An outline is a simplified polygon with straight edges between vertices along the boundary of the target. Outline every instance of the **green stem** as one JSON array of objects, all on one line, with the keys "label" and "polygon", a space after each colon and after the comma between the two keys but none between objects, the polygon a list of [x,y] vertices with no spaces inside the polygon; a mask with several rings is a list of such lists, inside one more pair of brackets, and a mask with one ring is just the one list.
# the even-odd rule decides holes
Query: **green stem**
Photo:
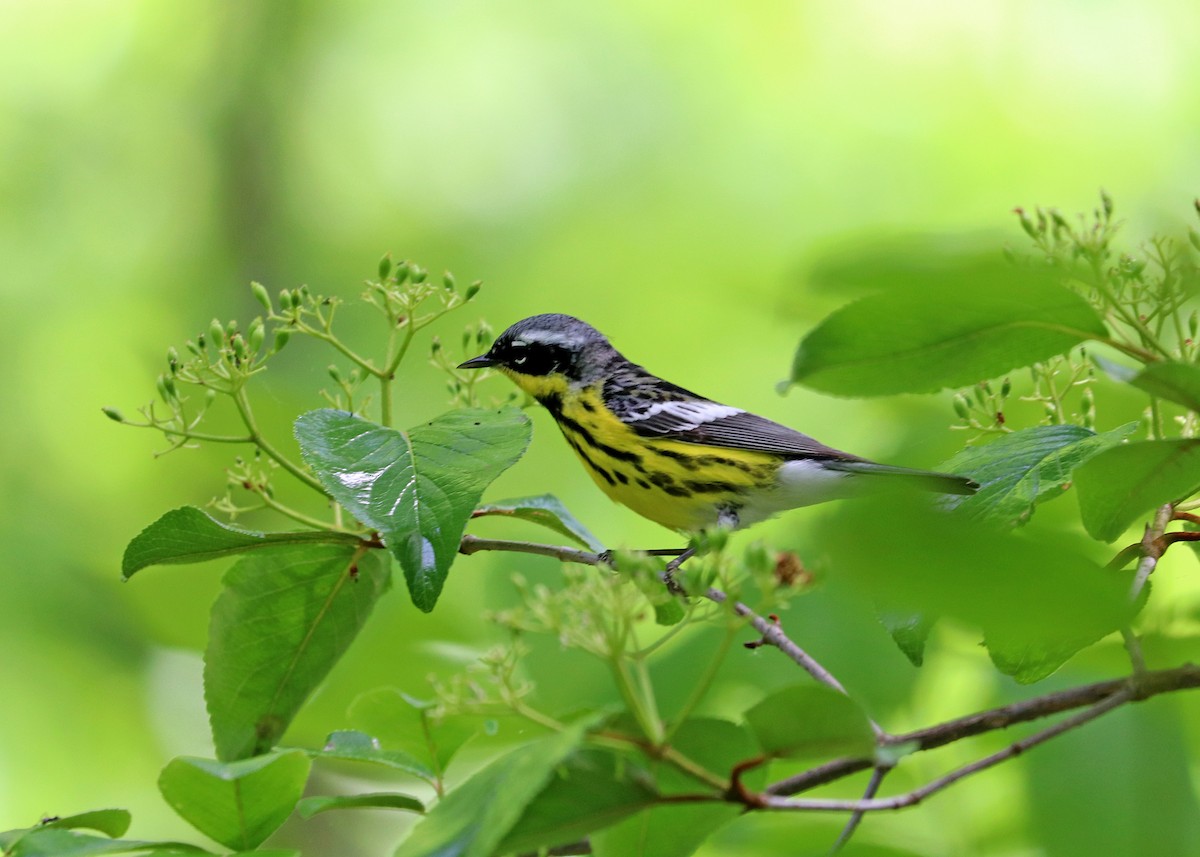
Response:
[{"label": "green stem", "polygon": [[392,403],[391,386],[394,380],[396,371],[407,352],[413,340],[417,328],[411,318],[405,330],[405,335],[398,349],[393,354],[392,347],[392,342],[389,342],[389,354],[383,371],[377,374],[380,379],[381,389],[380,407],[381,411],[381,424],[390,427],[392,423]]},{"label": "green stem", "polygon": [[651,643],[630,655],[636,659],[644,659],[673,639],[683,631],[691,627],[693,618],[692,606],[684,606],[687,612],[682,620],[674,625],[665,633]]},{"label": "green stem", "polygon": [[1136,331],[1142,339],[1144,345],[1154,348],[1163,356],[1170,360],[1171,354],[1158,340],[1136,313],[1131,311],[1121,303],[1105,282],[1103,272],[1097,261],[1093,260],[1092,271],[1094,280],[1093,285],[1097,291],[1105,300],[1114,312],[1118,314],[1124,322]]},{"label": "green stem", "polygon": [[696,762],[671,747],[667,746],[661,749],[661,758],[681,771],[706,784],[722,790],[723,791],[729,788],[729,781],[715,774]]},{"label": "green stem", "polygon": [[635,720],[652,744],[657,746],[662,743],[664,732],[661,720],[651,706],[654,702],[640,697],[638,684],[630,674],[627,666],[621,654],[613,654],[610,659],[610,665],[619,691]]},{"label": "green stem", "polygon": [[1150,403],[1151,425],[1150,429],[1151,439],[1165,439],[1165,436],[1160,403],[1158,397],[1150,396]]},{"label": "green stem", "polygon": [[615,749],[623,749],[630,746],[636,747],[648,756],[662,761],[700,782],[723,791],[729,788],[729,781],[716,774],[684,754],[668,746],[656,748],[630,736],[604,731],[590,734],[587,739],[593,743]]},{"label": "green stem", "polygon": [[406,327],[406,334],[400,346],[387,365],[385,374],[390,377],[395,373],[408,350],[419,327],[414,323],[410,322]]},{"label": "green stem", "polygon": [[357,535],[339,526],[335,525],[307,515],[276,501],[265,493],[259,492],[264,505],[297,522],[318,530]]},{"label": "green stem", "polygon": [[390,427],[392,423],[391,411],[392,413],[391,379],[386,377],[380,376],[380,414],[381,426]]},{"label": "green stem", "polygon": [[383,374],[370,360],[362,357],[346,345],[337,337],[332,334],[314,327],[304,322],[299,322],[296,329],[305,334],[329,344],[369,374],[379,377]]},{"label": "green stem", "polygon": [[[1151,363],[1158,362],[1160,358],[1156,355],[1142,348],[1108,337],[1089,336],[1093,341],[1107,345],[1119,351],[1144,363]],[[1168,359],[1171,356],[1167,354]]]},{"label": "green stem", "polygon": [[324,489],[316,478],[307,473],[277,450],[261,433],[258,428],[245,393],[244,389],[239,389],[233,398],[243,422],[250,433],[251,441],[261,449],[263,453],[274,460],[285,470],[304,483],[321,493],[325,494]]},{"label": "green stem", "polygon": [[562,723],[519,701],[512,703],[512,710],[519,715],[535,723],[553,731],[560,732],[565,730],[566,726]]},{"label": "green stem", "polygon": [[126,421],[124,425],[141,428],[154,428],[166,435],[180,437],[189,440],[218,443],[251,443],[255,440],[252,436],[233,436],[215,435],[187,430],[174,429],[164,425],[157,425],[149,423],[134,423]]},{"label": "green stem", "polygon": [[688,698],[674,717],[664,736],[664,742],[669,742],[674,733],[687,718],[706,695],[715,679],[718,672],[726,657],[737,632],[737,626],[729,625],[714,655],[709,658],[704,672],[693,688]]},{"label": "green stem", "polygon": [[1066,421],[1062,399],[1054,380],[1054,370],[1049,370],[1044,373],[1049,394],[1049,398],[1054,408],[1055,414],[1055,419],[1057,424],[1064,424]]}]

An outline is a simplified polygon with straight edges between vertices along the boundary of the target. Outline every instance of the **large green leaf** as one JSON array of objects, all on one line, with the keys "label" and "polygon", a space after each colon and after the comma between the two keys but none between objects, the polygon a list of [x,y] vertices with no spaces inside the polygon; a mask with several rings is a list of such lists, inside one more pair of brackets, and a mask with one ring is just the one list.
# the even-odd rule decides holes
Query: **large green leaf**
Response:
[{"label": "large green leaf", "polygon": [[1075,475],[1083,524],[1093,537],[1108,542],[1115,540],[1133,524],[1151,510],[1165,503],[1188,497],[1200,487],[1200,439],[1147,441],[1119,446],[1097,455],[1077,470]]},{"label": "large green leaf", "polygon": [[893,290],[863,298],[831,314],[801,342],[793,362],[792,381],[838,395],[870,396],[909,392],[932,392],[947,387],[964,386],[1060,354],[1091,338],[1107,334],[1102,320],[1082,297],[1056,284],[1050,271],[990,263],[964,273],[960,279],[932,282],[928,287]]},{"label": "large green leaf", "polygon": [[989,443],[964,449],[941,466],[945,471],[971,477],[981,486],[974,495],[948,497],[946,502],[967,516],[978,519],[991,519],[1013,525],[1026,522],[1038,503],[1060,496],[1069,489],[1074,469],[1104,450],[1119,444],[1136,429],[1138,423],[1130,423],[1101,435],[1076,425],[1038,426],[1007,434]]},{"label": "large green leaf", "polygon": [[224,588],[213,606],[204,672],[205,694],[218,757],[236,759],[260,754],[277,743],[301,705],[349,646],[390,581],[385,556],[376,551],[363,552],[347,546],[290,547],[248,555],[237,562],[223,577]]},{"label": "large green leaf", "polygon": [[494,761],[449,793],[420,821],[395,853],[395,857],[491,857],[500,843],[550,781],[556,768],[577,748],[583,739],[587,725],[580,723],[561,732],[520,747]]},{"label": "large green leaf", "polygon": [[757,737],[764,752],[773,755],[791,757],[871,756],[875,746],[874,735],[867,717],[860,707],[846,695],[821,685],[808,684],[790,686],[770,694],[745,713],[746,721]]},{"label": "large green leaf", "polygon": [[580,522],[571,514],[557,497],[549,494],[504,500],[478,506],[471,517],[504,516],[532,522],[552,530],[571,539],[584,547],[597,552],[604,550],[603,544]]},{"label": "large green leaf", "polygon": [[[707,803],[665,803],[649,807],[630,818],[596,832],[590,838],[596,857],[688,857],[715,831],[737,818],[743,811],[739,806],[720,802]],[[726,721],[708,718],[693,718],[681,723],[670,739],[671,747],[713,773],[727,775],[737,763],[753,757],[760,752],[757,742],[745,727]],[[663,794],[694,794],[703,787],[693,778],[683,774],[672,766],[659,762],[652,768],[658,790]],[[767,768],[759,767],[744,775],[743,782],[751,789],[761,788]]]},{"label": "large green leaf", "polygon": [[191,757],[177,757],[167,764],[159,778],[159,788],[167,802],[183,818],[204,834],[230,848],[245,850],[256,848],[286,820],[302,795],[310,767],[309,759],[302,750],[290,750],[233,762],[227,762]]},{"label": "large green leaf", "polygon": [[198,508],[189,506],[168,511],[131,540],[124,553],[122,564],[122,577],[128,580],[135,572],[152,565],[200,562],[258,549],[285,545],[331,543],[352,544],[359,539],[350,534],[315,531],[267,533],[242,529],[216,521]]},{"label": "large green leaf", "polygon": [[344,412],[326,409],[309,412],[296,419],[295,432],[304,458],[331,496],[364,524],[378,530],[403,569],[413,603],[426,613],[434,608],[460,544],[465,525],[486,487],[524,453],[530,438],[529,418],[513,407],[500,410],[468,409],[453,411],[408,431],[386,428]]},{"label": "large green leaf", "polygon": [[538,796],[529,803],[520,818],[496,848],[497,853],[529,852],[577,841],[597,830],[607,827],[655,803],[658,795],[645,772],[608,750],[591,749],[576,751],[555,769],[551,779]]}]

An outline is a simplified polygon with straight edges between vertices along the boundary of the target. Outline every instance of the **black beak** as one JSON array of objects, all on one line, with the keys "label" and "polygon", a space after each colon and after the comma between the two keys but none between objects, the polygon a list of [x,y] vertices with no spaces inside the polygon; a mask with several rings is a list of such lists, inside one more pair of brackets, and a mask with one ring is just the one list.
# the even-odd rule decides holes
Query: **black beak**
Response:
[{"label": "black beak", "polygon": [[488,367],[498,365],[498,361],[485,354],[468,360],[458,365],[458,369],[474,369]]}]

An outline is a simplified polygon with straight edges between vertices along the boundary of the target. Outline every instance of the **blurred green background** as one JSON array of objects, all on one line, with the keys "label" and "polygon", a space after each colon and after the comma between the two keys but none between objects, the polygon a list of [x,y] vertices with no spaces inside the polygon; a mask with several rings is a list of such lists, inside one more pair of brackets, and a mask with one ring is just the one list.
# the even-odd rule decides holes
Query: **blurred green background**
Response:
[{"label": "blurred green background", "polygon": [[[160,439],[104,420],[101,405],[132,412],[150,399],[166,348],[198,333],[212,319],[256,315],[247,282],[353,295],[385,251],[486,284],[475,306],[498,329],[533,312],[566,311],[592,322],[634,359],[688,388],[760,412],[862,455],[918,466],[932,466],[960,447],[946,396],[860,402],[775,390],[801,335],[848,296],[815,287],[806,273],[828,253],[907,233],[968,234],[1021,244],[1010,208],[1040,204],[1088,210],[1105,186],[1137,235],[1180,226],[1200,185],[1200,6],[1184,0],[742,3],[419,0],[400,2],[0,1],[0,347],[10,375],[4,404],[0,655],[0,830],[105,805],[131,808],[134,836],[198,839],[159,799],[154,779],[173,754],[210,755],[198,660],[221,565],[152,569],[125,586],[117,575],[124,542],[165,510],[220,494],[228,448],[152,457]],[[858,837],[929,855],[1200,854],[1195,795],[1200,706],[1180,695],[1118,714],[899,815],[867,820]],[[893,730],[1033,694],[996,675],[971,633],[941,629],[925,669],[911,669],[870,615],[832,584],[793,608],[788,625]],[[436,613],[423,616],[396,590],[288,736],[293,742],[320,742],[359,691],[387,683],[426,693],[425,675],[457,670],[497,637],[479,617],[484,606],[512,598],[507,575],[520,567],[554,579],[554,565],[477,555],[457,565]],[[664,547],[675,538],[611,504],[587,481],[544,414],[536,413],[533,449],[488,496],[556,492],[606,543]],[[294,342],[255,394],[268,423],[285,443],[294,414],[315,405],[330,355]],[[407,821],[366,813],[290,826],[277,838],[316,855],[385,853]],[[785,853],[831,841],[842,819],[775,817],[739,821],[709,853]],[[1160,667],[1196,657],[1171,630],[1197,619],[1194,558],[1174,555],[1155,577],[1166,602],[1150,657]],[[711,709],[736,712],[795,675],[768,652],[735,657]],[[443,379],[416,354],[397,409],[404,424],[425,420],[445,407]],[[602,670],[563,676],[562,655],[549,645],[533,658],[560,704],[606,698]],[[756,532],[819,559],[818,512],[800,512]],[[1102,645],[1039,687],[1058,687],[1115,674],[1121,659]],[[1001,738],[912,763],[912,783],[998,745]],[[701,635],[661,671],[684,686],[711,643]],[[470,310],[437,331],[453,343]],[[479,532],[530,537],[489,521]]]}]

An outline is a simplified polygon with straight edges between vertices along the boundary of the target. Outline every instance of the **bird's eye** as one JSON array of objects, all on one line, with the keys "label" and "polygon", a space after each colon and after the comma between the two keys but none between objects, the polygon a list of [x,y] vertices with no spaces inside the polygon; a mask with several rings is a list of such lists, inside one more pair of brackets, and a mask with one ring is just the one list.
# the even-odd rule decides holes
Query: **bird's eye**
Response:
[{"label": "bird's eye", "polygon": [[513,364],[519,366],[525,364],[528,359],[528,355],[522,354],[513,359]]}]

